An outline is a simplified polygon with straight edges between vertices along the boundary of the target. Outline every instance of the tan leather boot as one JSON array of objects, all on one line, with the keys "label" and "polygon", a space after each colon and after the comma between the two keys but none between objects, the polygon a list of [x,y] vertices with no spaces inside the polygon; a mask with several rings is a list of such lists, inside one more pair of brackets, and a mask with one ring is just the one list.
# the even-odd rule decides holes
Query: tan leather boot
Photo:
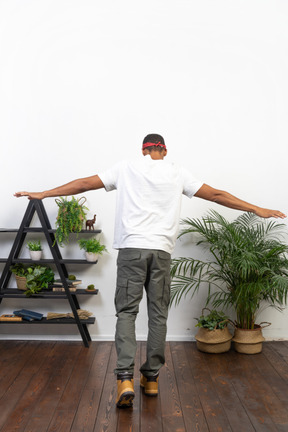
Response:
[{"label": "tan leather boot", "polygon": [[117,374],[117,395],[116,404],[118,408],[125,408],[132,407],[133,405],[133,400],[135,396],[134,389],[134,384],[133,375],[130,373],[124,373],[120,374]]},{"label": "tan leather boot", "polygon": [[157,374],[157,375],[149,377],[144,377],[146,376],[141,375],[140,384],[144,391],[144,394],[148,396],[157,396],[158,394],[158,384],[159,374]]}]

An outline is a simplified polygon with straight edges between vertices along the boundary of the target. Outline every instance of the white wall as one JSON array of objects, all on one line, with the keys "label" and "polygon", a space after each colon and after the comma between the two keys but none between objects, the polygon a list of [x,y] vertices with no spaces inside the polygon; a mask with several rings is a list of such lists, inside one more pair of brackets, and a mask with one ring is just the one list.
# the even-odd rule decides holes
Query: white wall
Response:
[{"label": "white wall", "polygon": [[[18,227],[27,204],[27,199],[14,199],[13,192],[21,190],[42,190],[54,187],[76,178],[97,173],[124,157],[140,157],[141,140],[147,133],[156,132],[164,135],[169,151],[167,158],[189,167],[197,176],[213,186],[225,189],[250,202],[288,212],[286,193],[287,176],[288,58],[288,4],[283,0],[216,1],[170,0],[121,1],[73,0],[0,0],[0,41],[1,81],[0,85],[1,199],[0,227]],[[78,268],[76,274],[86,282],[94,282],[101,293],[81,305],[96,314],[97,322],[90,328],[93,339],[113,339],[115,322],[113,298],[114,294],[116,252],[112,250],[115,194],[102,191],[85,193],[92,214],[97,213],[97,227],[103,230],[102,238],[110,252],[95,267],[86,269]],[[168,339],[191,339],[195,333],[195,319],[204,304],[204,292],[192,301],[188,299],[177,308],[171,310],[168,329]],[[62,337],[79,338],[76,329],[55,327],[15,327],[1,326],[2,337],[43,337],[58,337],[59,330],[65,333]],[[268,310],[260,318],[274,323],[265,333],[266,338],[288,338],[287,311],[280,313]],[[5,312],[20,306],[45,312],[69,310],[65,301],[51,304],[14,300],[2,302]],[[199,217],[212,207],[211,203],[183,198],[182,217]],[[143,301],[137,325],[138,339],[144,338],[147,331],[145,305]],[[53,226],[57,211],[54,199],[47,199],[44,203]],[[1,236],[1,256],[7,256],[12,236]],[[189,253],[189,245],[178,241],[174,256]],[[65,248],[64,255],[79,257],[82,253],[76,247]],[[239,212],[217,207],[229,218],[235,218]]]}]

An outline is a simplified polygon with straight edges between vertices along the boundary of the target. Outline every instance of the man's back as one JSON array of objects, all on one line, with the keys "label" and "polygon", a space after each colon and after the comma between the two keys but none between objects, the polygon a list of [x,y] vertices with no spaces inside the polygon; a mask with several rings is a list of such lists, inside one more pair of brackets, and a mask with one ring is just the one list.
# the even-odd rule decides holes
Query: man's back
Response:
[{"label": "man's back", "polygon": [[99,175],[104,184],[107,191],[118,189],[115,225],[115,237],[113,246],[117,249],[132,247],[163,250],[169,253],[173,250],[178,231],[179,219],[182,193],[192,197],[202,184],[193,178],[190,173],[176,165],[162,159],[154,160],[148,155],[141,159],[133,161],[124,161],[116,165],[110,170]]}]

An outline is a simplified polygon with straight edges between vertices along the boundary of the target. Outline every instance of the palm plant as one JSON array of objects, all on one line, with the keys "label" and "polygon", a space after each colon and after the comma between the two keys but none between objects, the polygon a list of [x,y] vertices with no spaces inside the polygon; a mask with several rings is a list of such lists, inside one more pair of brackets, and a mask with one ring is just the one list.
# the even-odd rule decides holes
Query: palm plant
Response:
[{"label": "palm plant", "polygon": [[194,295],[199,289],[201,284],[206,283],[208,292],[206,305],[210,303],[213,307],[234,308],[236,315],[235,326],[244,329],[253,329],[257,315],[266,307],[272,306],[281,311],[281,306],[287,303],[288,289],[288,260],[286,256],[288,246],[281,239],[285,225],[274,221],[264,222],[252,213],[245,213],[238,217],[235,221],[229,222],[216,211],[211,210],[206,217],[199,219],[186,219],[182,222],[187,226],[181,231],[180,236],[193,233],[200,236],[196,244],[206,247],[209,251],[209,255],[205,261],[189,257],[177,258],[172,261],[171,273],[172,277],[171,296],[171,303],[178,304],[182,297],[190,293]]}]

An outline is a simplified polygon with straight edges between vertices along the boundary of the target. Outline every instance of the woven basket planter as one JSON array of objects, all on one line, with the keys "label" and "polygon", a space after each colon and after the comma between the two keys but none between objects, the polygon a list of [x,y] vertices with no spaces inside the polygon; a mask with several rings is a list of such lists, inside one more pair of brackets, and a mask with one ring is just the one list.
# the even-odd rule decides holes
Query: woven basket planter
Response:
[{"label": "woven basket planter", "polygon": [[26,283],[26,277],[22,277],[15,275],[15,276],[17,287],[20,290],[27,290]]},{"label": "woven basket planter", "polygon": [[195,337],[198,350],[208,353],[223,353],[229,351],[231,346],[231,342],[232,336],[229,331],[227,327],[223,329],[218,329],[210,330],[206,328],[199,328],[197,335]]},{"label": "woven basket planter", "polygon": [[[245,329],[235,328],[234,338],[233,336],[234,347],[237,352],[245,354],[256,354],[262,352],[262,343],[265,339],[262,334],[262,330],[263,326],[261,327],[262,322],[260,325],[255,325],[255,329],[251,330],[249,329]],[[267,323],[265,327],[271,323]]]}]

